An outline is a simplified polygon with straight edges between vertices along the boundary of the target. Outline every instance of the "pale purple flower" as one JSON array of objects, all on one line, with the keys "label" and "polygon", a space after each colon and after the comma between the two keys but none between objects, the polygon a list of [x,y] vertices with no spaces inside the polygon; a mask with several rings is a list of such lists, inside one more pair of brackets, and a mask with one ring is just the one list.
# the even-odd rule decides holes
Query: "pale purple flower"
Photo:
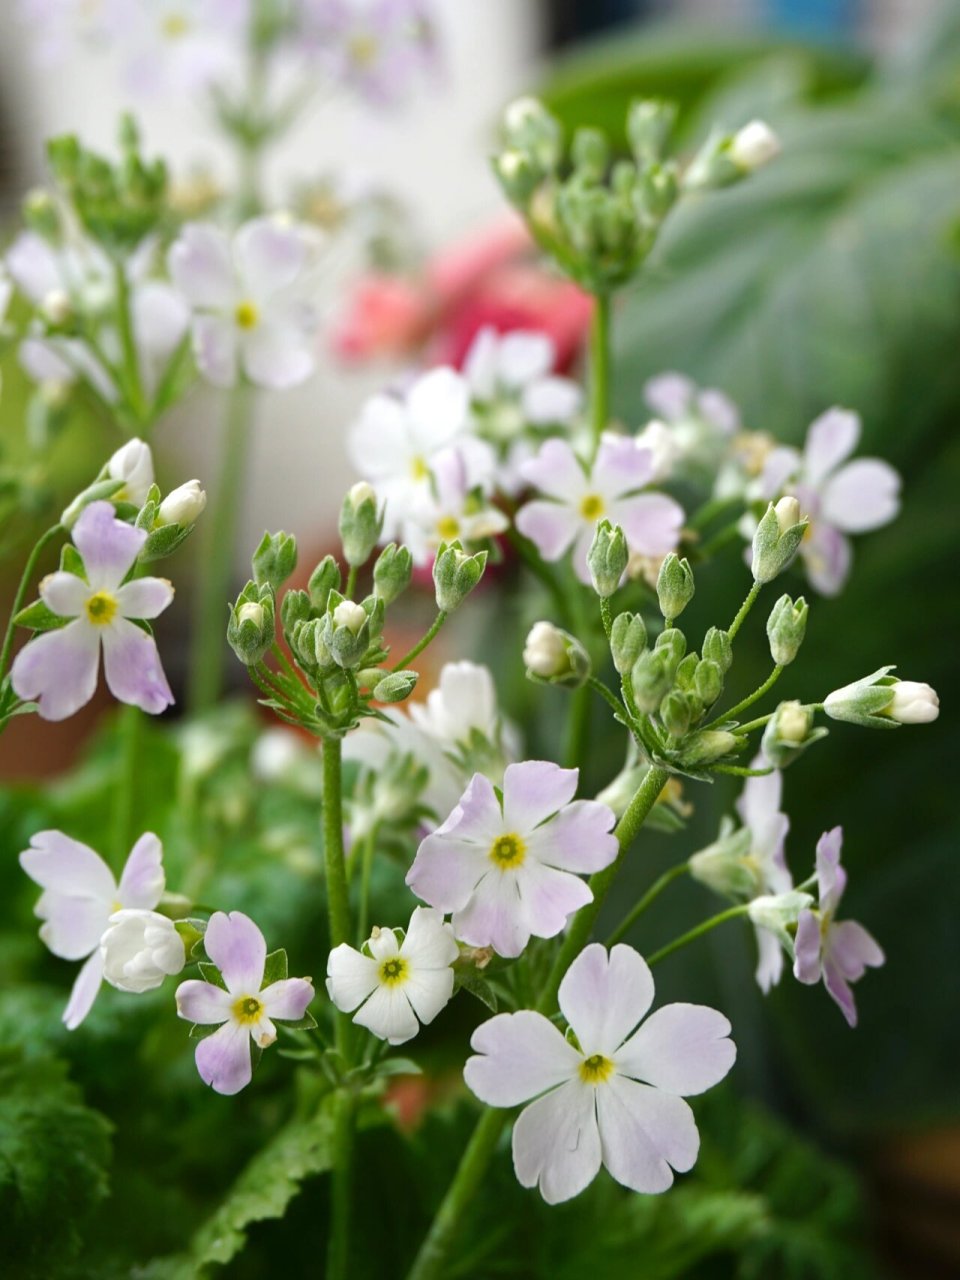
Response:
[{"label": "pale purple flower", "polygon": [[304,51],[318,56],[333,77],[351,88],[372,105],[384,108],[401,104],[408,95],[412,86],[427,73],[435,73],[438,68],[436,33],[429,6],[424,0],[300,0],[300,41]]},{"label": "pale purple flower", "polygon": [[406,933],[399,940],[394,929],[374,929],[362,952],[344,943],[330,951],[327,968],[327,991],[335,1006],[343,1012],[354,1013],[353,1022],[395,1046],[414,1038],[421,1024],[430,1024],[452,997],[454,985],[453,963],[460,954],[451,926],[444,922],[442,912],[418,906],[413,912]]},{"label": "pale purple flower", "polygon": [[566,1038],[551,1020],[532,1010],[497,1015],[476,1029],[470,1043],[479,1056],[468,1059],[463,1073],[467,1084],[480,1100],[494,1107],[511,1107],[536,1099],[522,1111],[513,1128],[513,1168],[521,1185],[538,1188],[545,1201],[554,1205],[582,1192],[603,1166],[621,1185],[646,1194],[663,1192],[673,1184],[673,1173],[691,1170],[699,1152],[699,1136],[691,1108],[682,1098],[704,1092],[725,1077],[737,1056],[726,1017],[709,1007],[682,1003],[664,1006],[642,1022],[654,999],[654,984],[647,962],[631,947],[619,944],[609,951],[596,942],[585,948],[571,965],[559,988],[559,1006],[576,1039]]},{"label": "pale purple flower", "polygon": [[464,359],[463,372],[468,383],[475,411],[482,412],[484,431],[494,439],[511,440],[526,426],[569,425],[583,406],[583,393],[577,382],[553,373],[557,350],[550,337],[543,332],[520,330],[500,334],[491,326],[484,326],[477,333]]},{"label": "pale purple flower", "polygon": [[85,1019],[99,991],[103,973],[103,959],[99,945],[114,913],[126,909],[152,910],[159,901],[165,886],[160,839],[152,833],[145,833],[135,844],[127,860],[118,884],[106,862],[92,849],[56,830],[45,830],[33,835],[30,848],[20,854],[20,864],[28,876],[44,890],[34,911],[43,921],[39,936],[54,955],[69,960],[86,960],[76,979],[62,1019],[69,1030],[75,1029]]},{"label": "pale purple flower", "polygon": [[194,1056],[200,1077],[217,1092],[229,1096],[243,1089],[252,1079],[251,1040],[264,1049],[276,1040],[275,1022],[300,1021],[315,993],[310,978],[285,978],[263,987],[267,946],[262,933],[255,923],[242,912],[215,912],[210,918],[204,936],[205,951],[222,976],[224,986],[201,980],[185,980],[176,990],[177,1015],[200,1026],[219,1025],[219,1030],[199,1040]]},{"label": "pale purple flower", "polygon": [[760,483],[760,498],[771,499],[786,491],[799,498],[803,514],[811,522],[799,550],[809,581],[822,595],[835,596],[840,592],[850,572],[853,551],[847,535],[870,531],[888,523],[899,513],[901,480],[896,470],[883,460],[867,457],[847,462],[862,433],[859,415],[834,406],[811,424],[802,453],[786,446],[775,449],[768,455]]},{"label": "pale purple flower", "polygon": [[637,444],[653,451],[655,467],[654,477],[658,482],[676,474],[690,477],[699,481],[712,482],[720,469],[731,440],[741,425],[737,406],[722,392],[713,388],[701,389],[688,377],[676,372],[667,372],[648,380],[644,388],[645,400],[657,416],[637,434]]},{"label": "pale purple flower", "polygon": [[857,1010],[850,984],[860,979],[868,967],[880,967],[885,961],[884,953],[869,932],[857,922],[846,920],[838,922],[835,916],[848,879],[840,861],[843,833],[839,825],[821,836],[816,849],[816,869],[819,891],[819,902],[817,910],[805,910],[800,913],[796,932],[794,973],[799,982],[815,985],[822,978],[827,991],[840,1008],[850,1027],[857,1025]]},{"label": "pale purple flower", "polygon": [[139,0],[134,5],[127,0],[101,0],[103,15],[100,26],[101,43],[109,44],[119,55],[122,81],[127,92],[138,98],[158,98],[164,94],[171,100],[201,93],[213,87],[239,86],[244,67],[252,0]]},{"label": "pale purple flower", "polygon": [[105,680],[115,698],[157,715],[175,701],[165,678],[154,637],[129,619],[154,619],[172,602],[174,591],[169,580],[145,576],[124,582],[148,535],[116,518],[112,503],[97,500],[84,508],[73,530],[73,541],[83,560],[86,578],[61,570],[48,575],[40,583],[39,596],[52,613],[72,619],[66,626],[35,635],[18,654],[10,671],[14,691],[24,701],[39,700],[39,715],[47,720],[63,720],[91,700],[96,689],[101,645],[103,649]]},{"label": "pale purple flower", "polygon": [[546,496],[524,504],[515,518],[518,530],[533,541],[546,561],[559,560],[572,546],[574,570],[582,582],[591,582],[586,558],[598,521],[605,517],[623,528],[632,553],[661,558],[676,547],[684,516],[683,510],[672,498],[660,493],[640,492],[653,477],[653,457],[649,450],[638,448],[633,439],[604,432],[593,467],[586,467],[567,442],[553,438],[544,443],[537,456],[521,467],[523,476]]},{"label": "pale purple flower", "polygon": [[440,451],[431,461],[429,483],[411,503],[402,528],[402,541],[409,549],[416,565],[422,566],[431,563],[440,544],[458,540],[469,551],[470,545],[487,540],[505,531],[509,526],[509,520],[503,512],[485,499],[480,488],[470,488],[468,462],[463,450],[455,446]]},{"label": "pale purple flower", "polygon": [[211,223],[188,223],[168,253],[168,265],[174,282],[193,307],[193,341],[196,360],[202,374],[217,386],[232,386],[241,373],[257,385],[283,390],[305,381],[315,368],[314,343],[319,319],[314,300],[316,282],[314,268],[319,243],[311,229],[278,217],[260,217],[246,223],[231,237]]},{"label": "pale purple flower", "polygon": [[573,801],[579,773],[541,760],[508,765],[504,773],[501,801],[488,777],[477,772],[447,820],[421,843],[406,882],[422,900],[452,915],[455,936],[473,946],[492,946],[501,956],[518,957],[532,936],[550,938],[561,932],[571,914],[593,899],[592,890],[577,874],[601,871],[616,858],[619,843],[611,833],[616,818],[608,807],[591,800]]}]

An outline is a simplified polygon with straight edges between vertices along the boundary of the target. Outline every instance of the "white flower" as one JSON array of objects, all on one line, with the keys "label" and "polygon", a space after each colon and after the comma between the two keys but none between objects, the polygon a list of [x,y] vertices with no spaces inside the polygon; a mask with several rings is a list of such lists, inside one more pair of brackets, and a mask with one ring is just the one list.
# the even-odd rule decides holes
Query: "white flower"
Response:
[{"label": "white flower", "polygon": [[110,916],[109,926],[101,938],[100,949],[105,980],[118,989],[129,992],[142,993],[160,986],[165,977],[178,973],[183,969],[186,960],[183,942],[172,920],[154,911],[132,908],[119,910]]},{"label": "white flower", "polygon": [[728,153],[732,161],[742,170],[749,173],[768,163],[780,154],[781,146],[779,139],[772,129],[762,120],[753,120],[739,130],[732,138]]},{"label": "white flower", "polygon": [[701,389],[689,378],[677,372],[666,372],[648,380],[644,387],[644,397],[656,416],[636,436],[637,443],[653,452],[656,481],[677,475],[688,476],[710,484],[716,475],[733,436],[740,426],[739,409],[725,394],[714,388]]},{"label": "white flower", "polygon": [[147,494],[154,481],[154,467],[151,448],[137,437],[126,443],[111,456],[106,467],[108,478],[115,480],[123,480],[124,487],[110,497],[112,502],[125,501],[137,507],[142,506],[146,500]]},{"label": "white flower", "polygon": [[479,488],[470,488],[468,457],[459,446],[440,451],[431,461],[429,483],[410,505],[408,518],[403,521],[402,541],[410,549],[415,565],[429,564],[440,544],[458,541],[465,546],[483,541],[505,531],[510,522],[502,511],[484,500]]},{"label": "white flower", "polygon": [[161,502],[156,517],[156,523],[162,526],[177,524],[186,527],[193,525],[205,508],[207,501],[207,495],[198,479],[192,479],[169,493]]},{"label": "white flower", "polygon": [[343,1012],[357,1011],[352,1020],[393,1045],[404,1043],[417,1034],[420,1024],[429,1024],[452,998],[454,982],[453,963],[460,954],[450,925],[443,922],[443,913],[419,906],[413,912],[406,935],[399,941],[393,929],[375,929],[365,946],[366,954],[343,942],[330,953],[327,969],[327,990],[333,1003]]},{"label": "white flower", "polygon": [[897,681],[892,687],[893,698],[885,713],[900,724],[916,724],[929,723],[937,719],[939,714],[939,698],[934,689],[926,683],[907,681]]},{"label": "white flower", "polygon": [[565,634],[551,622],[541,620],[534,624],[527,636],[523,651],[523,662],[526,668],[534,674],[546,679],[559,674],[568,668],[567,644]]},{"label": "white flower", "polygon": [[533,1099],[514,1124],[512,1147],[516,1175],[522,1186],[537,1187],[548,1204],[563,1202],[582,1192],[604,1165],[618,1183],[646,1194],[663,1192],[673,1183],[673,1172],[692,1169],[698,1155],[699,1137],[692,1112],[683,1097],[704,1092],[725,1077],[736,1057],[728,1020],[715,1010],[700,1005],[672,1004],[657,1010],[638,1027],[653,1002],[654,983],[645,960],[631,947],[591,944],[572,963],[559,989],[559,1005],[577,1040],[567,1039],[549,1019],[531,1010],[499,1015],[479,1026],[470,1042],[479,1055],[469,1059],[464,1070],[465,1082],[483,1103],[508,1108]]}]

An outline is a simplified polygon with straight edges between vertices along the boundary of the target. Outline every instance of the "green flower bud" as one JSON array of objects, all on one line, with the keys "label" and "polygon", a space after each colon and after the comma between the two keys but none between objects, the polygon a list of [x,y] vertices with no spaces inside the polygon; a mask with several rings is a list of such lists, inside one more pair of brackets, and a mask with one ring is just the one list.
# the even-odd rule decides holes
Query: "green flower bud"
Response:
[{"label": "green flower bud", "polygon": [[542,181],[542,172],[525,153],[515,150],[506,150],[492,160],[494,172],[505,194],[510,202],[522,208],[526,205]]},{"label": "green flower bud", "polygon": [[671,736],[678,737],[684,736],[700,715],[702,708],[695,697],[678,689],[673,689],[662,700],[659,710],[660,719]]},{"label": "green flower bud", "polygon": [[383,523],[383,511],[378,512],[376,495],[371,485],[365,482],[359,482],[350,489],[342,504],[339,519],[339,531],[345,559],[350,566],[359,567],[367,562],[379,538]]},{"label": "green flower bud", "polygon": [[601,598],[609,598],[617,589],[626,570],[629,554],[625,535],[621,527],[612,525],[609,520],[604,518],[597,525],[587,558],[587,562],[594,589]]},{"label": "green flower bud", "polygon": [[280,612],[281,624],[285,635],[292,633],[295,625],[310,618],[312,613],[312,608],[310,598],[304,590],[288,590],[284,595],[281,603]]},{"label": "green flower bud", "polygon": [[570,687],[577,687],[583,684],[589,675],[591,666],[588,653],[576,638],[547,621],[536,622],[528,633],[523,652],[523,661],[529,676],[538,680]]},{"label": "green flower bud", "polygon": [[697,734],[685,745],[683,763],[690,767],[697,767],[712,763],[740,749],[745,744],[745,739],[727,731],[719,730],[704,730]]},{"label": "green flower bud", "polygon": [[27,228],[48,242],[55,243],[59,241],[61,234],[60,219],[56,204],[48,192],[38,188],[28,192],[22,203],[22,216]]},{"label": "green flower bud", "polygon": [[627,133],[632,151],[639,162],[646,163],[658,161],[662,155],[676,119],[676,106],[672,103],[655,100],[637,100],[630,105],[627,120]]},{"label": "green flower bud", "polygon": [[272,588],[268,585],[259,585],[252,581],[247,584],[235,603],[228,622],[227,639],[240,661],[249,666],[260,662],[275,640],[275,604]]},{"label": "green flower bud", "polygon": [[[306,671],[311,672],[320,665],[327,666],[332,665],[328,652],[324,647],[321,652],[323,662],[318,662],[318,639],[321,626],[321,620],[309,618],[294,618],[290,627],[284,629],[288,643],[296,661]],[[292,593],[288,593],[284,600],[285,604]]]},{"label": "green flower bud", "polygon": [[698,662],[694,678],[694,688],[705,707],[711,706],[721,695],[724,683],[723,674],[718,663],[708,659],[703,659]]},{"label": "green flower bud", "polygon": [[387,703],[398,703],[407,698],[413,691],[418,680],[418,673],[407,670],[388,673],[374,686],[373,693],[375,700]]},{"label": "green flower bud", "polygon": [[411,581],[413,568],[412,555],[407,547],[390,543],[383,550],[375,562],[373,576],[375,593],[387,605],[393,602],[407,587]]},{"label": "green flower bud", "polygon": [[544,173],[552,172],[560,162],[562,150],[562,130],[559,122],[538,99],[529,96],[516,99],[505,109],[503,120],[503,133],[508,148],[526,154],[535,165]]},{"label": "green flower bud", "polygon": [[683,183],[688,190],[720,188],[736,183],[774,159],[780,152],[780,143],[774,132],[763,121],[753,120],[732,135],[719,130],[713,131],[688,168]]},{"label": "green flower bud", "polygon": [[668,625],[681,614],[693,597],[695,588],[692,569],[687,559],[680,560],[676,554],[672,552],[663,559],[659,572],[657,583],[657,592],[660,610]]},{"label": "green flower bud", "polygon": [[666,628],[657,638],[654,645],[654,650],[668,658],[670,664],[669,669],[672,681],[675,677],[680,663],[684,656],[686,649],[686,639],[681,630],[674,628]]},{"label": "green flower bud", "polygon": [[754,534],[752,554],[752,570],[755,581],[762,584],[771,581],[786,567],[795,555],[810,522],[801,518],[799,502],[796,498],[787,496],[780,499],[775,506],[770,503]]},{"label": "green flower bud", "polygon": [[732,643],[727,632],[711,626],[705,635],[702,648],[703,658],[716,663],[724,676],[729,670],[733,661],[733,650]]},{"label": "green flower bud", "polygon": [[830,718],[857,724],[865,727],[896,728],[900,722],[889,713],[894,701],[894,689],[898,682],[896,678],[888,674],[895,669],[892,665],[880,669],[869,676],[830,693],[824,701],[824,711]]},{"label": "green flower bud", "polygon": [[369,621],[367,613],[361,605],[349,600],[341,600],[325,615],[318,636],[318,642],[323,644],[336,664],[343,668],[352,668],[359,665],[369,646]]},{"label": "green flower bud", "polygon": [[641,615],[625,612],[620,614],[613,620],[610,639],[610,646],[614,665],[618,673],[622,675],[631,670],[639,657],[646,647],[647,639],[645,624]]},{"label": "green flower bud", "polygon": [[654,649],[643,652],[633,667],[631,677],[632,689],[636,703],[640,710],[646,712],[655,712],[672,686],[675,666],[669,653],[663,649]]},{"label": "green flower bud", "polygon": [[433,571],[437,607],[441,612],[450,613],[457,609],[470,592],[474,589],[483,574],[487,559],[487,552],[483,551],[470,555],[465,553],[459,540],[449,544],[441,543],[436,556]]},{"label": "green flower bud", "polygon": [[794,603],[786,593],[775,604],[769,616],[767,624],[767,632],[772,657],[775,664],[785,666],[791,663],[796,657],[804,637],[807,622],[808,606],[802,596]]},{"label": "green flower bud", "polygon": [[696,652],[685,655],[677,667],[675,679],[677,686],[683,690],[688,691],[693,690],[695,675],[700,659]]},{"label": "green flower bud", "polygon": [[308,582],[308,589],[309,599],[314,609],[320,612],[326,612],[330,591],[339,591],[341,584],[341,574],[340,569],[336,561],[331,555],[327,555],[314,569]]},{"label": "green flower bud", "polygon": [[762,886],[755,861],[749,860],[751,850],[752,836],[749,828],[742,828],[732,831],[729,820],[725,819],[718,840],[691,856],[688,865],[691,877],[722,896],[749,899],[759,892]]},{"label": "green flower bud", "polygon": [[794,700],[780,703],[765,728],[762,740],[762,754],[774,766],[781,769],[790,764],[812,744],[826,736],[829,731],[825,728],[813,729],[814,713],[811,708]]},{"label": "green flower bud", "polygon": [[109,478],[96,481],[80,493],[64,510],[60,517],[60,522],[66,529],[72,529],[85,507],[95,501],[103,499],[109,500],[119,493],[125,486],[125,481],[121,478],[116,479]]},{"label": "green flower bud", "polygon": [[599,182],[603,180],[609,164],[610,156],[609,145],[605,136],[600,130],[583,126],[575,131],[571,149],[571,159],[574,167],[587,182]]},{"label": "green flower bud", "polygon": [[297,562],[297,547],[295,537],[284,532],[279,532],[275,534],[265,533],[252,558],[252,567],[254,579],[259,586],[269,585],[276,591],[294,572]]}]

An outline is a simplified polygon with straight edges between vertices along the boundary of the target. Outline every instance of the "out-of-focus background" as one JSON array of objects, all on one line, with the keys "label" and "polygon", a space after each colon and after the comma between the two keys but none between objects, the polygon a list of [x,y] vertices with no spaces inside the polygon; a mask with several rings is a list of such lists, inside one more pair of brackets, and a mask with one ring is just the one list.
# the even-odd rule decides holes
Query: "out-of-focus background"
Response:
[{"label": "out-of-focus background", "polygon": [[[616,132],[634,95],[676,97],[681,105],[679,144],[703,135],[714,119],[733,129],[758,115],[772,122],[785,144],[780,161],[741,189],[679,214],[645,278],[621,303],[615,317],[615,410],[631,428],[648,416],[641,391],[648,376],[673,368],[733,396],[747,425],[798,443],[812,418],[834,402],[859,410],[865,423],[861,452],[888,458],[904,476],[904,509],[897,523],[858,542],[854,575],[840,599],[815,602],[793,695],[811,698],[898,657],[902,676],[931,682],[941,693],[945,714],[929,729],[870,735],[842,725],[786,775],[786,805],[795,814],[789,848],[806,860],[823,828],[845,825],[850,914],[867,922],[887,950],[888,964],[857,989],[862,1025],[852,1034],[826,999],[788,982],[764,1002],[754,986],[749,938],[717,933],[709,942],[716,975],[704,986],[701,957],[680,957],[663,976],[663,995],[717,1001],[737,1026],[739,1083],[865,1174],[869,1227],[892,1273],[929,1280],[960,1275],[960,953],[954,714],[956,674],[960,381],[960,4],[919,0],[505,0],[435,0],[443,53],[443,74],[401,110],[377,115],[340,101],[309,113],[272,162],[269,180],[278,200],[290,177],[335,170],[351,185],[383,184],[404,202],[426,256],[485,234],[503,215],[503,203],[485,163],[501,106],[517,92],[539,91],[567,124],[599,123]],[[237,557],[238,578],[262,529],[284,525],[308,547],[326,548],[350,471],[343,436],[365,395],[408,367],[405,356],[348,362],[326,349],[318,377],[298,391],[264,399]],[[55,72],[37,67],[13,4],[0,10],[0,214],[12,222],[22,190],[43,178],[42,139],[67,128],[106,148],[114,137],[119,92],[97,57],[78,56]],[[149,150],[166,153],[183,179],[195,164],[226,174],[229,162],[198,111],[167,101],[136,106]],[[200,391],[179,410],[159,450],[165,476],[208,476],[212,457],[214,398]],[[694,630],[725,615],[742,582],[742,566],[733,547],[723,567],[701,584],[689,617]],[[718,786],[699,805],[685,849],[708,843],[735,789]],[[664,939],[707,899],[692,885],[656,924]],[[347,258],[332,269],[330,329],[351,286],[356,264]],[[493,628],[485,649],[503,675],[504,702],[517,678],[515,655],[500,653]],[[597,736],[593,783],[602,784],[617,765],[616,749]],[[665,837],[653,836],[642,878],[677,855]],[[19,749],[2,763],[9,775],[38,772]],[[797,1276],[840,1275],[825,1262]]]}]

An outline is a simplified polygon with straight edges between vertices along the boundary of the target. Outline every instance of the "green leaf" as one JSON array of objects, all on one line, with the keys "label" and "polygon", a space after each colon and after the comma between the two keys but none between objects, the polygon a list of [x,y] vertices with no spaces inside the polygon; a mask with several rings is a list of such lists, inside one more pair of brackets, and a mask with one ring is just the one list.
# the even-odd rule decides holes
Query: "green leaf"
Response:
[{"label": "green leaf", "polygon": [[291,1031],[310,1030],[316,1028],[318,1024],[311,1013],[307,1012],[299,1019],[293,1020],[287,1020],[273,1019],[280,1026]]},{"label": "green leaf", "polygon": [[66,542],[61,549],[60,566],[61,571],[70,573],[86,581],[86,572],[83,560],[79,552],[72,543]]},{"label": "green leaf", "polygon": [[222,1024],[195,1024],[191,1025],[188,1034],[190,1039],[201,1040],[210,1036],[220,1029]]},{"label": "green leaf", "polygon": [[488,980],[475,970],[471,969],[456,973],[456,984],[455,989],[463,989],[472,995],[494,1013],[498,1011],[498,1001],[495,991]]},{"label": "green leaf", "polygon": [[14,619],[16,625],[30,629],[36,632],[45,632],[64,627],[70,622],[70,618],[53,613],[43,601],[38,600],[19,612]]},{"label": "green leaf", "polygon": [[386,1077],[402,1075],[419,1075],[423,1074],[422,1068],[414,1060],[403,1057],[392,1057],[384,1060],[377,1065],[375,1071],[376,1075]]},{"label": "green leaf", "polygon": [[267,987],[276,982],[286,980],[288,976],[288,961],[285,949],[281,948],[270,953],[266,956],[262,986]]},{"label": "green leaf", "polygon": [[199,961],[199,969],[204,981],[226,990],[226,984],[219,969],[215,965],[208,961]]}]

